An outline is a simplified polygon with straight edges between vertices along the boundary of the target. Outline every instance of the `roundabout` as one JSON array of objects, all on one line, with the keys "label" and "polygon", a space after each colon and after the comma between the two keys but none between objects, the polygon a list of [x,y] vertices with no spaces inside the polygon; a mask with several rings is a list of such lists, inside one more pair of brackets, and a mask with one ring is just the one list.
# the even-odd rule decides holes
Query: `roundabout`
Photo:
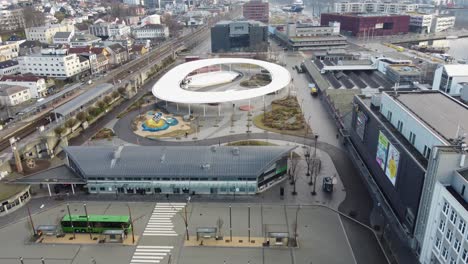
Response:
[{"label": "roundabout", "polygon": [[[248,100],[276,92],[288,86],[291,80],[290,72],[282,66],[272,63],[253,59],[237,58],[213,58],[193,61],[182,64],[172,69],[159,79],[152,88],[152,92],[155,97],[161,100],[177,103],[192,104],[208,104],[230,102],[244,100]],[[262,68],[270,74],[271,78],[271,82],[263,86],[245,90],[240,90],[232,89],[224,91],[212,91],[200,92],[183,89],[183,87],[188,75],[200,68],[217,65],[231,65],[233,64],[244,64],[253,65]]]}]

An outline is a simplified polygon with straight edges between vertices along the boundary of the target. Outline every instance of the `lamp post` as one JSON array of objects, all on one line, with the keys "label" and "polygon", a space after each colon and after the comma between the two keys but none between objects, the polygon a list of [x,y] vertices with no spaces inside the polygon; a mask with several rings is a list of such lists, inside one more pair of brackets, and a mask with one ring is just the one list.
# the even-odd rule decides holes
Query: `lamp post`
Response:
[{"label": "lamp post", "polygon": [[83,203],[86,218],[87,226],[87,230],[89,234],[90,239],[92,240],[91,227],[90,229],[89,219],[89,215],[88,215],[86,203],[84,205]]},{"label": "lamp post", "polygon": [[69,205],[67,202],[67,209],[69,218],[70,226],[72,229],[73,235],[73,239],[77,238],[76,237],[75,230],[74,228],[72,219]]}]

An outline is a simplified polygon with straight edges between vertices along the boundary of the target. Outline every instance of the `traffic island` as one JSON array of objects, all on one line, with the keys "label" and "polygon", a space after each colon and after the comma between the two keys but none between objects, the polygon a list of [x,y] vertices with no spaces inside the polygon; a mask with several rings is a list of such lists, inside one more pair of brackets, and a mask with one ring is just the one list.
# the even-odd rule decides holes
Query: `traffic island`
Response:
[{"label": "traffic island", "polygon": [[124,245],[133,246],[138,244],[139,236],[135,236],[134,243],[132,236],[127,236],[122,239],[110,239],[104,235],[98,234],[91,234],[91,238],[89,234],[65,234],[53,236],[43,235],[39,237],[36,241],[36,243],[49,244],[75,244],[86,245],[109,244],[119,244]]},{"label": "traffic island", "polygon": [[261,237],[250,237],[250,243],[248,237],[236,237],[232,236],[232,242],[229,238],[219,239],[212,238],[206,239],[201,238],[197,240],[197,237],[190,237],[190,239],[185,241],[184,246],[189,247],[222,247],[245,248],[256,248],[263,247],[264,242],[265,238]]}]

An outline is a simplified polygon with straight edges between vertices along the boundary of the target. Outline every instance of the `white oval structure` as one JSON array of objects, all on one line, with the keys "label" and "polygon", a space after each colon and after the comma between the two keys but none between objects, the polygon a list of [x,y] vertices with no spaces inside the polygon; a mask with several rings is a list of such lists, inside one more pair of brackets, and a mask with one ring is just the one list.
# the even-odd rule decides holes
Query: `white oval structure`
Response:
[{"label": "white oval structure", "polygon": [[[241,58],[213,58],[193,61],[182,64],[175,67],[168,72],[157,81],[152,88],[152,92],[154,96],[162,100],[179,103],[191,104],[212,103],[218,103],[250,99],[268,94],[280,90],[290,84],[291,76],[288,70],[281,66],[273,63],[258,60]],[[202,92],[192,91],[186,90],[181,87],[181,82],[192,72],[203,67],[221,64],[248,64],[260,66],[269,72],[271,76],[271,83],[261,87],[242,90],[230,90],[224,91]]]}]

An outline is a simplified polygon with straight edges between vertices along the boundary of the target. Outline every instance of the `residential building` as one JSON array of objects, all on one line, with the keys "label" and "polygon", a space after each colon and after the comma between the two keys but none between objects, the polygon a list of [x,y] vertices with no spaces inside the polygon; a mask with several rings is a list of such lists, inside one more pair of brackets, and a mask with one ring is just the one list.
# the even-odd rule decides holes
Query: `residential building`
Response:
[{"label": "residential building", "polygon": [[267,51],[268,47],[268,33],[267,26],[261,22],[255,21],[238,20],[236,21],[221,21],[211,28],[211,51],[214,52],[250,51]]},{"label": "residential building", "polygon": [[[445,158],[437,159],[441,149],[465,144],[462,138],[461,143],[456,139],[468,129],[468,106],[448,95],[437,91],[399,92],[389,91],[370,98],[362,96],[354,96],[352,116],[347,125],[350,139],[352,143],[350,147],[352,157],[365,166],[363,170],[367,187],[372,190],[374,202],[379,204],[379,212],[385,219],[385,232],[388,237],[394,237],[393,243],[398,243],[400,247],[404,247],[415,250],[424,246],[426,227],[435,219],[429,216],[431,205],[434,182],[442,176],[438,170],[447,170],[446,166],[441,165]],[[434,107],[440,110],[434,112]]]},{"label": "residential building", "polygon": [[410,85],[414,83],[418,83],[421,82],[422,74],[421,70],[417,67],[414,65],[409,64],[405,65],[398,64],[394,64],[392,65],[388,65],[386,68],[386,76],[394,83],[396,83],[400,85]]},{"label": "residential building", "polygon": [[74,35],[74,31],[69,31],[71,32],[59,32],[55,33],[54,37],[53,38],[53,44],[70,44],[72,39]]},{"label": "residential building", "polygon": [[147,53],[148,51],[148,49],[146,45],[142,44],[136,44],[132,46],[131,50],[134,56],[141,56]]},{"label": "residential building", "polygon": [[0,85],[0,104],[9,106],[13,106],[26,102],[31,99],[31,96],[28,88],[26,87],[15,85]]},{"label": "residential building", "polygon": [[439,90],[451,95],[460,95],[462,85],[460,84],[468,81],[468,64],[448,64],[446,65],[439,65],[434,74],[434,79],[432,87],[433,90]]},{"label": "residential building", "polygon": [[169,37],[169,29],[165,25],[155,24],[147,24],[143,26],[142,27],[133,29],[132,33],[135,39],[163,39]]},{"label": "residential building", "polygon": [[290,23],[285,26],[278,26],[274,28],[274,35],[287,47],[294,50],[319,49],[342,48],[348,46],[346,37],[340,35],[340,22],[330,22],[330,26],[315,26],[311,24],[299,23]]},{"label": "residential building", "polygon": [[104,22],[95,24],[89,26],[89,33],[95,36],[103,38],[108,38],[114,36],[121,36],[130,34],[131,30],[129,26],[125,25],[125,23],[121,24],[113,23],[109,23]]},{"label": "residential building", "polygon": [[53,44],[53,39],[54,37],[57,32],[70,32],[74,30],[73,25],[69,24],[49,24],[49,25],[37,27],[26,28],[25,31],[26,35],[26,39],[30,41],[39,41],[43,43]]},{"label": "residential building", "polygon": [[339,13],[377,13],[396,14],[400,14],[408,12],[412,12],[417,11],[420,5],[419,4],[411,3],[386,2],[375,2],[367,1],[365,2],[345,2],[335,3],[334,8],[334,12]]},{"label": "residential building", "polygon": [[436,176],[433,184],[427,187],[428,193],[431,193],[427,200],[428,214],[428,219],[424,234],[424,238],[419,259],[421,264],[440,263],[446,264],[455,263],[468,263],[468,246],[467,242],[468,230],[468,195],[465,189],[468,185],[468,181],[467,150],[466,145],[446,147],[438,147],[433,157],[433,166]]},{"label": "residential building", "polygon": [[410,15],[409,29],[411,32],[422,33],[429,33],[431,32],[431,28],[434,15],[432,14],[420,13],[412,12],[406,14]]},{"label": "residential building", "polygon": [[[66,165],[76,177],[87,183],[89,193],[123,193],[130,194],[134,193],[149,194],[159,193],[182,194],[188,193],[197,194],[232,194],[255,195],[285,178],[287,170],[287,162],[288,156],[293,147],[286,147],[270,146],[262,148],[254,147],[228,147],[224,146],[188,147],[171,147],[125,146],[115,147],[109,146],[91,147],[72,146],[64,148],[66,156]],[[146,166],[140,166],[136,164],[146,164]],[[173,168],[178,168],[176,173]]]},{"label": "residential building", "polygon": [[33,76],[11,75],[4,75],[0,77],[0,84],[23,86],[28,88],[30,92],[32,98],[36,98],[45,97],[47,94],[47,87],[45,79],[40,77]]},{"label": "residential building", "polygon": [[84,33],[76,33],[72,38],[70,41],[70,46],[75,47],[83,47],[95,44],[101,42],[101,38],[100,38],[96,36]]},{"label": "residential building", "polygon": [[0,31],[14,31],[20,29],[25,28],[25,25],[23,13],[22,9],[11,9],[13,10],[3,9],[5,10],[0,10]]},{"label": "residential building", "polygon": [[350,35],[359,37],[372,36],[381,36],[403,34],[407,33],[409,29],[409,25],[410,17],[407,15],[396,15],[377,13],[368,13],[364,14],[354,13],[347,13],[343,14],[339,13],[321,13],[321,26],[327,25],[331,22],[340,22],[341,26],[341,32],[345,35]]},{"label": "residential building", "polygon": [[431,32],[435,33],[445,31],[449,29],[454,28],[455,24],[455,20],[456,20],[455,16],[441,15],[437,15],[439,16],[434,16],[433,21],[431,27]]},{"label": "residential building", "polygon": [[19,53],[20,45],[22,42],[18,41],[13,41],[15,42],[3,43],[0,46],[0,62],[3,61],[10,60],[18,57]]},{"label": "residential building", "polygon": [[264,2],[263,0],[252,0],[243,4],[243,17],[248,20],[252,20],[261,22],[267,24],[269,23],[269,3],[268,1]]},{"label": "residential building", "polygon": [[8,61],[4,61],[0,62],[0,75],[12,75],[16,74],[20,72],[19,64],[17,61],[11,60],[6,60]]},{"label": "residential building", "polygon": [[83,63],[76,54],[69,54],[67,49],[57,49],[51,48],[49,49],[43,49],[40,54],[33,54],[18,58],[22,75],[23,74],[28,73],[39,76],[44,76],[62,79],[70,78],[78,75],[86,69],[82,69]]},{"label": "residential building", "polygon": [[108,50],[110,61],[109,59],[110,64],[115,66],[123,64],[128,61],[128,51],[126,48],[119,44],[113,44],[106,47],[107,52]]}]

